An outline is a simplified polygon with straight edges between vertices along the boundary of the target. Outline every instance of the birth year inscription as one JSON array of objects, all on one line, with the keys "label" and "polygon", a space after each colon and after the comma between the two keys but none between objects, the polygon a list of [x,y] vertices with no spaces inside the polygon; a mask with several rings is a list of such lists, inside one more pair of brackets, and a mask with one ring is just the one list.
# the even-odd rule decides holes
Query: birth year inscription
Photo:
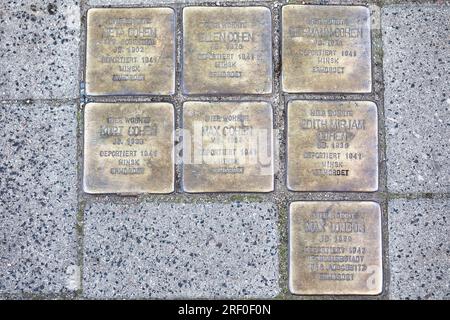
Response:
[{"label": "birth year inscription", "polygon": [[378,141],[377,108],[373,102],[365,101],[352,102],[342,101],[313,101],[293,100],[288,103],[287,168],[287,187],[293,191],[322,191],[373,192],[378,189]]},{"label": "birth year inscription", "polygon": [[186,102],[183,107],[183,187],[186,192],[271,192],[274,186],[273,167],[273,146],[272,109],[270,104],[262,102]]},{"label": "birth year inscription", "polygon": [[171,193],[174,189],[174,116],[173,105],[166,103],[89,103],[85,107],[84,162],[84,191],[88,193],[115,193],[126,194],[149,193]]},{"label": "birth year inscription", "polygon": [[370,13],[368,7],[358,6],[327,6],[305,5],[285,5],[282,10],[282,87],[285,92],[301,92],[360,93],[371,92],[372,88],[371,61],[371,46]]},{"label": "birth year inscription", "polygon": [[88,95],[166,95],[174,93],[175,83],[175,15],[173,9],[167,8],[93,8],[88,11],[87,18],[86,71],[86,91]]},{"label": "birth year inscription", "polygon": [[269,8],[263,7],[188,7],[183,10],[183,28],[184,36],[183,41],[184,45],[183,52],[183,91],[187,94],[262,94],[272,92],[272,40],[271,13]]},{"label": "birth year inscription", "polygon": [[292,202],[290,207],[289,284],[290,290],[293,294],[308,295],[376,295],[382,293],[382,280],[381,217],[380,206],[374,202],[327,201],[319,202]]}]

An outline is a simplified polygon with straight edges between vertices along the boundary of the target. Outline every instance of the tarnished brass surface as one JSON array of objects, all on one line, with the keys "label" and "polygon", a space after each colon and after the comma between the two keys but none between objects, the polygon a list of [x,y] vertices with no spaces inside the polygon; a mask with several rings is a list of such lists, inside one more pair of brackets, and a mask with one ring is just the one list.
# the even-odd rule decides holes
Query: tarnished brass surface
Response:
[{"label": "tarnished brass surface", "polygon": [[88,193],[171,193],[174,189],[174,113],[173,106],[168,103],[90,103],[85,106],[84,139],[84,191]]},{"label": "tarnished brass surface", "polygon": [[290,190],[297,191],[348,191],[372,192],[378,190],[378,141],[377,108],[373,102],[365,101],[352,102],[342,101],[311,101],[293,100],[288,103],[287,168],[287,185]]},{"label": "tarnished brass surface", "polygon": [[187,94],[263,94],[272,92],[272,44],[271,11],[265,7],[188,7],[183,10],[183,28],[184,36],[183,41],[184,45],[183,52],[183,91]]},{"label": "tarnished brass surface", "polygon": [[86,76],[86,91],[88,95],[166,95],[174,93],[175,83],[175,15],[173,9],[167,8],[93,8],[88,11],[87,18]]},{"label": "tarnished brass surface", "polygon": [[273,166],[273,151],[272,108],[270,104],[262,102],[186,102],[183,107],[183,187],[186,192],[270,192],[274,189]]},{"label": "tarnished brass surface", "polygon": [[383,278],[382,265],[381,226],[381,214],[380,207],[376,202],[325,201],[321,202],[305,201],[291,203],[289,229],[290,236],[289,245],[289,287],[292,294],[307,295],[374,295],[381,294]]},{"label": "tarnished brass surface", "polygon": [[360,93],[371,92],[372,86],[371,66],[370,13],[368,7],[354,6],[285,5],[282,10],[282,87],[285,92],[313,92]]}]

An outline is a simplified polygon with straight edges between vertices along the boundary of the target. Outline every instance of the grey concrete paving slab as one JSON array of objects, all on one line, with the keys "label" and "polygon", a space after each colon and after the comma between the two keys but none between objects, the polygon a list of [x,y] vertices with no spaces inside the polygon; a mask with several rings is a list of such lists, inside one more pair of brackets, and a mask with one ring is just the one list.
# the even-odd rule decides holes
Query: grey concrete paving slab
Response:
[{"label": "grey concrete paving slab", "polygon": [[278,294],[278,246],[277,213],[275,206],[269,203],[190,204],[158,203],[128,204],[100,203],[88,204],[85,213],[85,229],[83,274],[84,278],[83,295],[90,298],[190,298],[273,297]]},{"label": "grey concrete paving slab", "polygon": [[71,278],[77,271],[77,246],[76,221],[77,207],[76,106],[71,104],[53,107],[41,102],[29,105],[2,103],[0,107],[0,273],[0,295],[29,294],[64,294],[77,289],[76,278]]},{"label": "grey concrete paving slab", "polygon": [[394,192],[450,192],[450,59],[449,55],[450,49],[449,29],[450,25],[450,7],[445,5],[420,5],[397,5],[384,7],[382,11],[382,25],[384,50],[385,104],[387,143],[388,190]]},{"label": "grey concrete paving slab", "polygon": [[391,299],[450,299],[450,199],[418,199],[414,200],[398,199],[389,201],[389,250],[391,267],[390,294]]},{"label": "grey concrete paving slab", "polygon": [[42,1],[22,0],[6,0],[0,2],[0,63],[2,67],[0,71],[0,99],[61,99],[78,97],[79,48],[80,34],[80,9],[78,0],[46,0]]}]

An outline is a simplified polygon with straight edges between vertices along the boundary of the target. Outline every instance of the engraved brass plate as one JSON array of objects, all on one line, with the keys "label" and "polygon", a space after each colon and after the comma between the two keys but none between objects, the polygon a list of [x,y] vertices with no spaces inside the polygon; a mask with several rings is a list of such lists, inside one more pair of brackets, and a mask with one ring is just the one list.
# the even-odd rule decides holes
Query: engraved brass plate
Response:
[{"label": "engraved brass plate", "polygon": [[372,91],[371,58],[370,13],[368,8],[361,6],[327,6],[305,5],[285,5],[282,10],[282,87],[285,92],[295,92],[366,93]]},{"label": "engraved brass plate", "polygon": [[373,192],[378,189],[378,141],[377,108],[373,102],[365,101],[354,102],[338,101],[307,101],[296,100],[288,102],[287,169],[287,188],[294,191],[340,191]]},{"label": "engraved brass plate", "polygon": [[168,8],[94,8],[88,11],[87,18],[86,78],[86,91],[88,95],[166,95],[174,93],[175,83],[175,15],[173,10]]},{"label": "engraved brass plate", "polygon": [[149,193],[171,193],[174,189],[174,115],[173,106],[168,103],[90,103],[85,106],[84,141],[84,191],[88,193],[117,193],[126,194]]},{"label": "engraved brass plate", "polygon": [[272,109],[270,104],[263,102],[186,102],[183,107],[183,187],[186,192],[271,192],[274,187]]},{"label": "engraved brass plate", "polygon": [[380,206],[374,202],[359,202],[335,201],[311,202],[292,202],[290,207],[289,284],[290,290],[293,294],[306,295],[376,295],[381,294],[383,277],[382,266],[381,226],[381,215]]},{"label": "engraved brass plate", "polygon": [[184,49],[183,54],[183,91],[187,94],[263,94],[272,92],[272,44],[271,11],[265,7],[188,7],[183,10]]}]

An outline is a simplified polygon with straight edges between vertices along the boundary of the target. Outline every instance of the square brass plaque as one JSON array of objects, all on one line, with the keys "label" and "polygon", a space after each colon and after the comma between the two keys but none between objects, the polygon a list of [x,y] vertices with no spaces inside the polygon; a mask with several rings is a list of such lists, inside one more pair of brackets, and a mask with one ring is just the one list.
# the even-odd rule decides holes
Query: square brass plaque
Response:
[{"label": "square brass plaque", "polygon": [[167,8],[93,8],[88,11],[87,18],[86,76],[86,91],[88,95],[166,95],[174,93],[175,83],[175,15],[173,9]]},{"label": "square brass plaque", "polygon": [[85,106],[84,139],[84,191],[88,193],[117,193],[126,194],[149,193],[171,193],[174,189],[174,115],[173,106],[168,103],[90,103]]},{"label": "square brass plaque", "polygon": [[274,187],[272,108],[270,104],[263,102],[186,102],[183,107],[183,187],[186,192],[272,192]]},{"label": "square brass plaque", "polygon": [[370,13],[368,7],[358,6],[292,5],[285,5],[282,10],[282,87],[285,92],[295,92],[366,93],[372,91],[371,56]]},{"label": "square brass plaque", "polygon": [[374,202],[327,201],[319,202],[304,202],[292,202],[290,206],[289,243],[289,286],[291,293],[302,295],[376,295],[381,294],[383,285],[381,233],[381,215],[380,206]]},{"label": "square brass plaque", "polygon": [[265,7],[188,7],[183,10],[184,49],[183,54],[183,91],[187,94],[263,94],[272,92],[272,40],[271,13],[269,8]]},{"label": "square brass plaque", "polygon": [[377,108],[373,102],[365,101],[352,102],[342,101],[309,101],[293,100],[288,103],[287,166],[287,187],[293,191],[339,191],[372,192],[378,190],[378,141]]}]

